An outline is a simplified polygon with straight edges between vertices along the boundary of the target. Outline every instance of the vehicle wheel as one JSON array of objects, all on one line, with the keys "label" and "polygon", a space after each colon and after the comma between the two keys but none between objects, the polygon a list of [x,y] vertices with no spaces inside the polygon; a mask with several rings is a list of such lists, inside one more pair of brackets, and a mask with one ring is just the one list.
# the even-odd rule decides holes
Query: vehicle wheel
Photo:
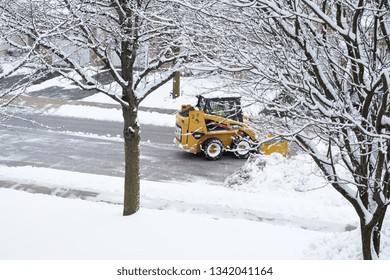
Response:
[{"label": "vehicle wheel", "polygon": [[207,159],[211,160],[215,160],[219,159],[222,155],[224,151],[224,147],[222,143],[219,139],[215,138],[209,138],[211,139],[207,139],[202,145],[202,149],[204,154]]},{"label": "vehicle wheel", "polygon": [[235,156],[241,159],[245,159],[249,157],[249,155],[252,150],[251,144],[249,140],[245,138],[239,137],[234,140],[233,147],[234,152]]}]

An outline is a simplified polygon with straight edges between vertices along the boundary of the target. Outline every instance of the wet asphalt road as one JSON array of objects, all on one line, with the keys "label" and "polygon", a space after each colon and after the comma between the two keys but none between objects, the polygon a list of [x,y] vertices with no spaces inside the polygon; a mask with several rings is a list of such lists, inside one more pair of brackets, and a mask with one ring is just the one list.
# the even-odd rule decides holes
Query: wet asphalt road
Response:
[{"label": "wet asphalt road", "polygon": [[[124,158],[122,134],[122,123],[65,117],[51,116],[45,116],[34,113],[29,113],[24,115],[17,115],[24,119],[12,118],[0,124],[0,164],[11,166],[17,166],[28,165],[89,173],[116,176],[124,176]],[[193,182],[206,180],[216,184],[221,184],[229,174],[244,164],[245,160],[240,160],[228,153],[218,161],[206,161],[202,155],[193,155],[180,150],[173,142],[174,134],[174,127],[142,125],[141,148],[141,178],[156,181],[182,181]]]}]

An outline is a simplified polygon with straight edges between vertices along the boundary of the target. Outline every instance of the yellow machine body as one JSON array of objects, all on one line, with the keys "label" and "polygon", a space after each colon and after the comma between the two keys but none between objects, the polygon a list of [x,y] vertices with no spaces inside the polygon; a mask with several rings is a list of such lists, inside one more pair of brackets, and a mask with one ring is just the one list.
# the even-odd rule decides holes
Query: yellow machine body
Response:
[{"label": "yellow machine body", "polygon": [[[243,123],[217,116],[203,113],[203,111],[193,109],[188,112],[188,116],[184,116],[179,113],[176,116],[176,134],[175,141],[177,145],[186,151],[194,154],[202,152],[202,143],[209,138],[218,138],[223,144],[226,151],[232,148],[232,144],[234,139],[239,136],[244,137],[249,137],[251,141],[256,141],[256,136],[254,131],[250,129],[248,125]],[[185,104],[181,109],[188,110],[188,108]]]}]

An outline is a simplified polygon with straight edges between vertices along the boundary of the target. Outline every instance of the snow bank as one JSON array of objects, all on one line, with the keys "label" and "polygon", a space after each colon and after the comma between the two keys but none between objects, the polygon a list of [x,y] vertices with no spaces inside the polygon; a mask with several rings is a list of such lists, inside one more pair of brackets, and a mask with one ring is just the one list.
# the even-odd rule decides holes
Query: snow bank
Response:
[{"label": "snow bank", "polygon": [[[102,108],[90,106],[78,105],[64,105],[57,108],[52,108],[43,113],[47,115],[52,115],[68,117],[82,118],[99,120],[106,121],[111,121],[122,122],[123,120],[122,112],[120,109],[110,108]],[[149,112],[139,111],[138,115],[138,119],[141,124],[150,125],[167,126],[174,127],[176,121],[174,115],[164,114],[156,112]]]},{"label": "snow bank", "polygon": [[328,190],[330,187],[326,180],[322,178],[320,171],[311,158],[311,157],[305,154],[300,154],[287,158],[278,153],[274,153],[268,156],[262,155],[252,155],[243,166],[226,179],[225,184],[227,187],[239,190],[254,192],[264,191],[266,189],[273,192],[306,193],[312,190],[323,189]]},{"label": "snow bank", "polygon": [[61,77],[55,77],[51,79],[46,80],[38,84],[33,85],[28,87],[27,92],[31,92],[43,90],[47,88],[58,86],[63,88],[70,89],[78,88],[78,86],[77,86],[71,81],[70,80],[60,76]]},{"label": "snow bank", "polygon": [[[321,177],[318,169],[309,156],[303,154],[299,154],[290,158],[285,158],[279,154],[275,153],[269,156],[257,155],[252,155],[244,165],[225,180],[225,187],[241,192],[248,192],[255,196],[261,197],[261,202],[266,209],[270,209],[278,213],[289,213],[294,216],[319,218],[324,221],[337,221],[356,224],[357,217],[354,211],[347,201],[339,194]],[[344,214],[340,216],[340,210]]]},{"label": "snow bank", "polygon": [[[350,204],[322,178],[318,168],[308,155],[302,154],[287,158],[275,153],[269,156],[252,155],[244,165],[225,180],[225,187],[240,192],[248,192],[261,195],[269,198],[269,203],[265,204],[263,199],[260,203],[275,212],[281,210],[277,207],[289,209],[291,216],[301,215],[305,217],[317,217],[323,221],[338,221],[340,217],[349,218],[352,223],[347,227],[351,231],[339,232],[326,232],[306,249],[301,258],[306,259],[320,259],[324,260],[335,259],[341,260],[346,259],[361,259],[361,244],[358,217]],[[381,259],[390,259],[390,218],[387,217],[382,230],[382,246]],[[324,213],[331,219],[325,219]]]}]

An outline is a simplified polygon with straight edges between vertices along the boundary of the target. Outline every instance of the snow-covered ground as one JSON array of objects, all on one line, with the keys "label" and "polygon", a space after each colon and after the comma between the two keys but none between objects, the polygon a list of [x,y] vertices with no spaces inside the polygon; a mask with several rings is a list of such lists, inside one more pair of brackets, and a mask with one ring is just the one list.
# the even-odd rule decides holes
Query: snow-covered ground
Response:
[{"label": "snow-covered ground", "polygon": [[285,238],[284,227],[270,224],[253,222],[242,219],[216,219],[203,214],[193,215],[170,210],[164,210],[141,208],[138,214],[130,217],[121,217],[121,206],[77,200],[72,200],[1,189],[1,210],[13,215],[4,215],[0,218],[3,229],[0,242],[2,250],[1,259],[237,259],[294,259],[316,234],[294,227],[288,230],[289,238]]},{"label": "snow-covered ground", "polygon": [[[106,121],[115,121],[119,122],[123,121],[123,118],[121,109],[111,108],[101,108],[93,106],[83,105],[63,105],[57,108],[52,108],[46,111],[45,114],[50,116],[51,115],[92,119]],[[175,114],[164,114],[156,112],[151,112],[139,111],[138,116],[138,121],[142,124],[150,124],[162,126],[166,126],[175,127]]]},{"label": "snow-covered ground", "polygon": [[[1,259],[360,259],[360,247],[357,218],[350,206],[316,174],[315,168],[306,156],[300,155],[287,159],[277,155],[258,158],[263,164],[256,170],[249,170],[247,165],[227,179],[224,186],[209,185],[205,183],[190,184],[177,182],[163,183],[148,181],[141,181],[141,210],[134,216],[122,218],[122,178],[33,167],[16,167],[0,166],[0,178],[21,185],[32,184],[49,188],[59,193],[69,190],[80,190],[100,194],[87,200],[63,198],[4,189],[0,189],[0,212],[8,214],[0,216],[1,231],[0,235]],[[389,229],[386,221],[383,233],[383,244],[382,259],[390,259]]]}]

